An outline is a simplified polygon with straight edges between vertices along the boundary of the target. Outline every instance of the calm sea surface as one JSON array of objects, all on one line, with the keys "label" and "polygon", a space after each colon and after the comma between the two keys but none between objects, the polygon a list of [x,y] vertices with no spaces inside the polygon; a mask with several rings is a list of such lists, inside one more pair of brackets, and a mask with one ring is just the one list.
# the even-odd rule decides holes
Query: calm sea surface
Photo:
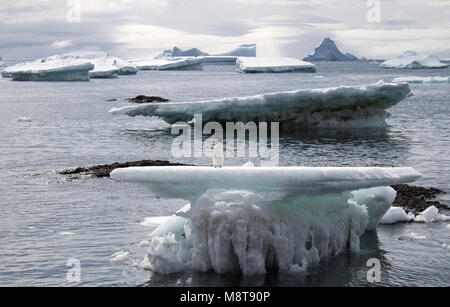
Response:
[{"label": "calm sea surface", "polygon": [[[132,266],[114,266],[108,261],[111,255],[122,250],[130,252],[130,264],[141,261],[146,251],[137,245],[153,229],[139,224],[145,217],[170,215],[186,203],[178,199],[160,199],[141,185],[96,178],[71,180],[54,172],[65,168],[146,159],[159,159],[200,164],[210,164],[209,159],[187,160],[171,158],[170,149],[173,138],[168,130],[161,129],[165,124],[159,120],[140,117],[113,116],[107,112],[112,108],[127,105],[122,101],[106,101],[112,98],[123,99],[141,94],[162,96],[175,101],[189,101],[258,94],[267,92],[346,85],[360,85],[407,75],[424,76],[449,76],[449,70],[383,70],[373,63],[319,63],[317,74],[237,74],[232,66],[205,66],[204,71],[184,72],[140,72],[135,76],[122,76],[118,79],[73,83],[14,82],[7,79],[0,80],[0,286],[236,286],[333,286],[366,285],[367,263],[368,258],[380,258],[382,265],[382,285],[405,286],[423,285],[448,286],[450,281],[450,250],[442,247],[444,243],[450,245],[450,228],[444,223],[380,226],[377,232],[363,235],[360,255],[342,255],[325,260],[305,274],[290,274],[272,273],[265,276],[245,277],[238,275],[221,276],[214,273],[185,273],[165,276],[148,272]],[[312,132],[300,131],[280,135],[280,164],[312,166],[413,166],[425,175],[419,185],[437,187],[450,193],[450,83],[444,84],[411,84],[414,95],[390,109],[389,127],[381,130],[331,131]],[[68,259],[79,259],[81,263],[81,284],[71,284],[66,279]],[[411,232],[427,236],[425,241],[398,241],[400,235]],[[246,159],[227,159],[227,165],[242,165]],[[29,117],[32,121],[18,121],[22,117]],[[450,205],[449,196],[440,199]]]}]

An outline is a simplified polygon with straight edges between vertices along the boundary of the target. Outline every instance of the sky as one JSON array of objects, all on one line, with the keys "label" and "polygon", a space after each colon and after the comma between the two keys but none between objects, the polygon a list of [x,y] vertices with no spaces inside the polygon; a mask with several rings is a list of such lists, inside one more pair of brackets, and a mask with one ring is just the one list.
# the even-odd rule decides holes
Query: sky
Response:
[{"label": "sky", "polygon": [[[80,49],[87,50],[102,50],[126,59],[154,56],[175,46],[186,49],[195,47],[211,54],[229,51],[241,44],[256,43],[258,56],[289,56],[302,58],[311,53],[324,37],[329,37],[336,42],[341,51],[348,52],[360,57],[383,59],[395,57],[408,49],[433,54],[443,59],[450,59],[450,0],[262,0],[14,0],[0,0],[0,55],[5,59],[33,59]],[[376,8],[374,2],[379,3],[379,20],[374,21],[366,16]]]}]

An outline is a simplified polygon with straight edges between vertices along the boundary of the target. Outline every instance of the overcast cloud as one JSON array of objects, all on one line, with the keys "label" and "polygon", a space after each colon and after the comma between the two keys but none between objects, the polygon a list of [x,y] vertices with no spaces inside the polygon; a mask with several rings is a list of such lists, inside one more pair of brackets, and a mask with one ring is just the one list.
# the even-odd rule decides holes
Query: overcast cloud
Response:
[{"label": "overcast cloud", "polygon": [[361,57],[376,58],[388,58],[408,50],[431,53],[445,59],[450,59],[450,0],[381,0],[381,23],[371,23],[367,21],[367,0],[177,0],[81,0],[81,22],[72,23],[67,20],[68,3],[77,0],[0,0],[0,56],[7,59],[36,58],[77,49],[99,49],[124,58],[149,57],[176,46],[182,49],[196,47],[208,53],[218,53],[228,51],[243,43],[256,43],[259,56],[286,56],[303,57],[310,53],[323,37],[330,37],[335,40],[342,51],[349,52]]}]

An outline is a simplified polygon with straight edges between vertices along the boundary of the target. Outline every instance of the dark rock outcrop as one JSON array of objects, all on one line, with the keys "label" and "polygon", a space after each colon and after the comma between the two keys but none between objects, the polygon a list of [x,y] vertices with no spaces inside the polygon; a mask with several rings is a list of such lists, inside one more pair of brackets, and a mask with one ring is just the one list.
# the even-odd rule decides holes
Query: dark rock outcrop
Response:
[{"label": "dark rock outcrop", "polygon": [[98,177],[109,177],[112,171],[118,168],[136,167],[153,166],[184,166],[184,164],[172,163],[168,161],[162,160],[144,160],[140,161],[136,161],[120,163],[117,162],[112,164],[108,164],[89,167],[80,167],[73,169],[64,170],[57,173],[63,175],[92,175]]},{"label": "dark rock outcrop", "polygon": [[447,207],[435,199],[440,194],[445,194],[445,192],[441,190],[434,188],[427,188],[407,185],[405,184],[398,185],[392,186],[397,192],[397,196],[393,206],[402,207],[407,211],[415,214],[419,214],[431,206],[435,206],[439,209],[448,209]]},{"label": "dark rock outcrop", "polygon": [[168,102],[171,100],[156,96],[150,96],[140,95],[134,98],[130,98],[126,99],[126,101],[134,103],[143,103],[162,102]]}]

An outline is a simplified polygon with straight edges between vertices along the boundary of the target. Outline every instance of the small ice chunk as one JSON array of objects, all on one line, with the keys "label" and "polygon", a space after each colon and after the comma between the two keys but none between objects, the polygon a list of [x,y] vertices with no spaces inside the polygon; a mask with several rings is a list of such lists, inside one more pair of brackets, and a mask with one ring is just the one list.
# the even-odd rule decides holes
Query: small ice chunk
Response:
[{"label": "small ice chunk", "polygon": [[140,225],[148,227],[157,226],[159,226],[167,222],[172,216],[159,216],[157,217],[146,217],[140,224]]},{"label": "small ice chunk", "polygon": [[249,161],[242,166],[244,167],[254,167],[254,164],[250,161]]},{"label": "small ice chunk", "polygon": [[380,222],[380,224],[393,224],[401,222],[408,222],[414,220],[415,216],[411,213],[407,214],[403,208],[399,207],[391,207],[388,211],[383,217]]},{"label": "small ice chunk", "polygon": [[410,52],[406,52],[395,59],[388,60],[380,64],[380,68],[386,68],[409,69],[415,69],[446,68],[450,65],[441,62],[439,58],[433,55],[423,54],[419,54]]},{"label": "small ice chunk", "polygon": [[124,265],[128,262],[130,253],[122,250],[112,255],[110,259],[109,260],[112,264],[119,265]]},{"label": "small ice chunk", "polygon": [[450,82],[450,77],[443,77],[439,76],[433,77],[420,77],[413,76],[409,77],[404,77],[394,78],[392,82],[397,83],[405,82],[410,83],[445,83]]},{"label": "small ice chunk", "polygon": [[76,234],[72,232],[68,232],[64,231],[63,232],[59,232],[59,235],[64,236],[69,236],[74,235]]},{"label": "small ice chunk", "polygon": [[33,120],[29,117],[19,117],[17,120],[17,122],[30,122]]},{"label": "small ice chunk", "polygon": [[316,67],[314,64],[300,60],[295,58],[283,57],[238,57],[236,63],[238,72],[245,73],[271,73],[294,72],[316,72]]},{"label": "small ice chunk", "polygon": [[423,222],[427,223],[428,222],[432,222],[445,221],[450,220],[450,217],[443,214],[440,214],[438,209],[434,206],[432,206],[427,209],[418,215],[415,219],[416,222]]},{"label": "small ice chunk", "polygon": [[399,237],[399,240],[423,240],[427,239],[426,236],[422,236],[417,234],[417,233],[412,232],[403,235]]}]

